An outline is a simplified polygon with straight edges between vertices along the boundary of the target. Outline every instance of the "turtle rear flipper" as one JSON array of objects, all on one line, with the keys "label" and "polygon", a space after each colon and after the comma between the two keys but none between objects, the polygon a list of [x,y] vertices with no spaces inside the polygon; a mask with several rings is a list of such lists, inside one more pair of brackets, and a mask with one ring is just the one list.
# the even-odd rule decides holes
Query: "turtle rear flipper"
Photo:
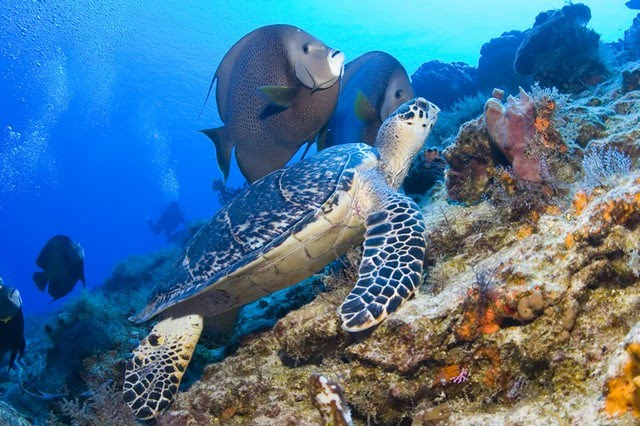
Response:
[{"label": "turtle rear flipper", "polygon": [[340,308],[343,329],[347,331],[359,331],[367,329],[381,322],[390,314],[394,312],[413,294],[420,282],[426,245],[424,219],[418,207],[410,198],[398,193],[389,191],[378,200],[378,211],[367,216],[363,256],[359,269],[359,277],[357,283]]},{"label": "turtle rear flipper", "polygon": [[138,419],[145,420],[155,417],[168,407],[175,397],[182,377],[189,363],[203,328],[203,317],[197,313],[178,317],[168,317],[156,324],[150,334],[142,340],[140,344],[133,352],[133,359],[127,364],[123,389],[124,399]]}]

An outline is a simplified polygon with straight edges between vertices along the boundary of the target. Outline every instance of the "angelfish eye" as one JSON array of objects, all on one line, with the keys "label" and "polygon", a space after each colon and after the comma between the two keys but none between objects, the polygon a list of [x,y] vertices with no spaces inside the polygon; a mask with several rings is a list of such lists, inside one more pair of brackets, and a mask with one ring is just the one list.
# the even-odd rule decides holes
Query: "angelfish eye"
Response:
[{"label": "angelfish eye", "polygon": [[304,44],[302,49],[305,54],[308,54],[310,50],[310,46],[309,43],[306,43]]},{"label": "angelfish eye", "polygon": [[401,90],[397,90],[394,95],[396,99],[400,99],[402,96],[402,92]]}]

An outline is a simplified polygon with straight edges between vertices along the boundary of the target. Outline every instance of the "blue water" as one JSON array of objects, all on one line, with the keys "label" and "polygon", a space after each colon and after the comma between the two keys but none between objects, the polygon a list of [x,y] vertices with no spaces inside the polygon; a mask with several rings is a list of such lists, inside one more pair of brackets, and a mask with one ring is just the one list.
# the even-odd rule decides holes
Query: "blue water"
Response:
[{"label": "blue water", "polygon": [[[211,189],[212,179],[221,177],[216,165],[213,145],[196,130],[220,124],[213,101],[208,104],[201,119],[197,118],[215,69],[228,48],[247,32],[266,24],[287,23],[299,26],[346,54],[348,61],[369,50],[384,50],[396,56],[411,74],[427,60],[464,61],[476,66],[481,44],[509,29],[528,29],[539,11],[562,7],[563,1],[515,2],[511,0],[479,2],[474,0],[442,2],[428,1],[405,3],[325,0],[320,2],[270,1],[232,2],[195,1],[3,0],[0,4],[0,278],[21,291],[27,313],[48,308],[50,297],[38,291],[31,280],[35,259],[47,238],[63,232],[82,244],[86,254],[85,267],[88,287],[102,283],[117,262],[129,255],[150,252],[166,246],[163,236],[153,236],[143,218],[158,216],[164,203],[178,198],[189,220],[207,219],[220,205]],[[607,42],[619,39],[636,14],[624,6],[624,0],[595,0],[583,2],[591,7],[593,17],[590,24]],[[234,169],[229,185],[238,187],[243,180]]]}]

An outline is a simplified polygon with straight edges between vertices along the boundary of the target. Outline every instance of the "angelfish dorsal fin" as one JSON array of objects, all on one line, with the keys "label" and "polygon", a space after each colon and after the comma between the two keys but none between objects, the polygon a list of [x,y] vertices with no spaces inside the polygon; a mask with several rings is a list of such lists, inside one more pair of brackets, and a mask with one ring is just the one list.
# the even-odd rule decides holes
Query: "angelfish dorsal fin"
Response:
[{"label": "angelfish dorsal fin", "polygon": [[362,123],[366,124],[375,121],[379,119],[374,107],[364,94],[358,89],[354,107],[356,116]]},{"label": "angelfish dorsal fin", "polygon": [[262,86],[257,88],[263,96],[270,102],[275,105],[283,108],[287,108],[293,105],[297,92],[297,87],[281,86]]}]

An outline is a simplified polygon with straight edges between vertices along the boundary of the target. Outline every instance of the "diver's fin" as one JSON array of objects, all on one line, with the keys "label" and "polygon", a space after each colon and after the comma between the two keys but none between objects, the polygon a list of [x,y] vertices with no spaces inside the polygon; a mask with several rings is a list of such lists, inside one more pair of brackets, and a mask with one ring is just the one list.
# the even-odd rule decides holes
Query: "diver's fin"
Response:
[{"label": "diver's fin", "polygon": [[40,291],[45,291],[46,286],[48,281],[48,279],[45,273],[45,272],[40,271],[42,272],[34,272],[32,276],[33,280],[37,287]]},{"label": "diver's fin", "polygon": [[363,93],[358,89],[354,107],[356,116],[359,120],[365,124],[371,122],[375,121],[379,119],[374,108],[371,103]]},{"label": "diver's fin", "polygon": [[257,88],[267,100],[275,105],[283,108],[287,108],[291,106],[295,99],[298,90],[296,87],[282,86],[262,86]]},{"label": "diver's fin", "polygon": [[231,154],[234,144],[230,142],[224,133],[225,126],[221,127],[201,130],[200,132],[206,135],[214,143],[216,150],[217,163],[223,175],[223,182],[226,183],[229,174],[231,158]]}]

